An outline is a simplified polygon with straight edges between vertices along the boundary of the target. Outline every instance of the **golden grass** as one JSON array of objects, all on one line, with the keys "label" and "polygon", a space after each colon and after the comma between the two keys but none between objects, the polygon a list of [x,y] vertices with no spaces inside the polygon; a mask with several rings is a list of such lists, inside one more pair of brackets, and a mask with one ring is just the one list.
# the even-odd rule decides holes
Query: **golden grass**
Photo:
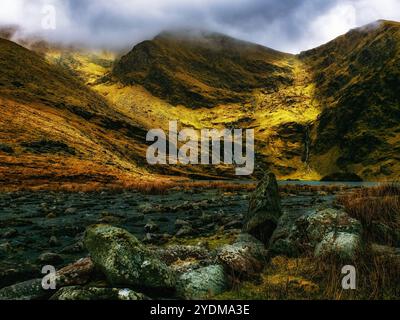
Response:
[{"label": "golden grass", "polygon": [[279,186],[279,188],[280,192],[289,193],[293,193],[295,194],[305,192],[317,193],[322,192],[331,194],[343,191],[349,189],[353,188],[352,187],[344,185],[316,185],[294,184],[286,184],[288,185],[283,185]]},{"label": "golden grass", "polygon": [[337,201],[339,204],[343,205],[346,211],[353,217],[361,221],[361,222],[367,229],[375,222],[381,222],[393,228],[400,228],[400,184],[396,183],[390,184],[383,184],[375,187],[358,189],[346,194],[338,196]]},{"label": "golden grass", "polygon": [[257,280],[236,283],[233,289],[216,297],[216,299],[242,300],[362,300],[399,299],[398,275],[400,274],[400,259],[394,257],[374,254],[369,250],[355,262],[356,272],[356,290],[344,290],[342,286],[343,275],[341,271],[345,263],[332,258],[321,260],[310,257],[298,258],[274,257]]}]

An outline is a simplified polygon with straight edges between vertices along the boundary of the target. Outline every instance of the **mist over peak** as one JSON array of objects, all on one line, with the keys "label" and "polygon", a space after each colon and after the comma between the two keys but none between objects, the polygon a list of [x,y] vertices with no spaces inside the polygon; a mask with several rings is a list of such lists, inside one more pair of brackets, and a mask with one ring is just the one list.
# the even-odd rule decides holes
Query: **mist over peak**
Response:
[{"label": "mist over peak", "polygon": [[[37,34],[53,42],[74,43],[94,47],[102,47],[112,49],[124,49],[147,39],[151,39],[163,30],[185,29],[190,30],[210,30],[286,52],[295,53],[312,48],[327,42],[349,30],[379,19],[400,20],[400,3],[396,0],[304,0],[300,1],[286,0],[248,0],[228,1],[224,0],[210,1],[159,0],[147,1],[142,0],[131,2],[120,0],[107,1],[43,0],[34,2],[25,0],[4,0],[0,14],[0,25],[18,25],[24,34]],[[43,30],[43,20],[50,11],[45,9],[52,5],[55,13],[56,29]]]}]

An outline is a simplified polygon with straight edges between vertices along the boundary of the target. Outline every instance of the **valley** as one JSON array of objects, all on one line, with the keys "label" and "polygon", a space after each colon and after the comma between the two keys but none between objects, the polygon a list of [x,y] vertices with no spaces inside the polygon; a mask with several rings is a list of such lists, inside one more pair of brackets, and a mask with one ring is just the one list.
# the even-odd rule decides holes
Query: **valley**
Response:
[{"label": "valley", "polygon": [[[131,49],[114,51],[63,45],[36,39],[14,38],[12,28],[0,31],[0,265],[0,300],[74,300],[219,299],[398,299],[400,229],[398,176],[400,167],[400,22],[379,21],[370,25],[355,29],[317,48],[293,55],[217,33],[201,31],[169,31],[137,44]],[[168,133],[172,121],[179,130],[233,129],[254,130],[255,174],[239,178],[231,164],[150,164],[145,157],[152,142],[146,141],[147,132],[155,128]],[[344,291],[341,285],[341,267],[350,263],[357,266],[359,290]],[[40,269],[44,265],[55,265],[59,287],[54,291],[43,291]]]},{"label": "valley", "polygon": [[[318,48],[296,55],[285,54],[271,49],[212,33],[163,33],[151,40],[138,44],[129,53],[60,47],[56,45],[29,45],[47,60],[42,62],[34,52],[3,43],[1,61],[9,63],[3,70],[1,96],[5,116],[2,117],[3,136],[0,150],[16,150],[14,154],[0,151],[3,172],[8,172],[15,159],[15,174],[7,173],[9,179],[24,175],[17,165],[19,154],[27,161],[43,162],[42,171],[55,172],[58,161],[47,160],[50,153],[33,153],[19,144],[38,143],[40,139],[31,134],[26,139],[9,136],[14,129],[4,129],[13,125],[20,129],[24,122],[33,123],[39,137],[62,143],[76,151],[75,155],[58,151],[51,156],[62,156],[65,167],[73,174],[88,171],[86,163],[93,163],[92,169],[103,168],[114,181],[129,181],[143,175],[150,179],[157,175],[205,178],[232,177],[232,168],[200,166],[148,166],[145,158],[147,146],[145,136],[150,129],[159,128],[167,132],[169,120],[178,120],[180,129],[227,128],[255,129],[256,177],[267,168],[276,173],[279,179],[318,180],[326,176],[341,172],[356,175],[366,180],[376,181],[393,180],[397,175],[398,155],[398,95],[396,90],[399,23],[383,21],[377,26],[359,28]],[[387,45],[392,49],[377,59],[387,59],[388,73],[375,68],[373,63],[362,66],[372,58],[371,50],[384,50]],[[33,60],[36,70],[29,71],[37,77],[30,79],[27,73],[9,67],[21,63],[31,65]],[[386,85],[381,94],[364,95],[362,87]],[[10,62],[8,54],[15,51],[15,56],[23,55],[27,62]],[[49,81],[53,76],[62,77],[71,84],[56,88],[58,81]],[[103,178],[87,172],[93,182],[102,185]],[[373,114],[382,119],[379,125],[373,123]],[[26,88],[22,79],[29,79],[30,86]],[[347,70],[340,68],[345,63],[349,65]],[[356,123],[352,130],[349,121]],[[20,78],[20,83],[15,83],[14,78]],[[72,82],[76,88],[69,91]],[[357,60],[353,64],[345,59]],[[372,110],[359,112],[363,108]],[[334,49],[338,44],[341,50]]]}]

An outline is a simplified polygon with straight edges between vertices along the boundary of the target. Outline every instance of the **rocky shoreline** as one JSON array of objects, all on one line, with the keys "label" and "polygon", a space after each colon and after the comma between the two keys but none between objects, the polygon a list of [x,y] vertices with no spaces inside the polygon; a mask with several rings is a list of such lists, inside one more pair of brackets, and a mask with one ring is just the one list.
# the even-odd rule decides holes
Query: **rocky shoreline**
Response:
[{"label": "rocky shoreline", "polygon": [[[1,217],[0,224],[2,235],[0,255],[18,260],[21,256],[30,259],[28,247],[21,246],[20,239],[40,226],[43,233],[35,235],[44,243],[38,250],[52,248],[52,251],[30,253],[37,256],[35,264],[37,279],[21,282],[31,274],[23,271],[10,271],[4,261],[1,266],[3,287],[0,291],[0,299],[109,300],[176,299],[206,299],[213,298],[231,289],[239,282],[256,279],[275,257],[312,257],[316,259],[334,258],[345,263],[354,263],[365,249],[362,224],[333,203],[334,194],[302,192],[295,194],[279,194],[274,174],[267,174],[251,195],[244,191],[234,193],[212,190],[196,193],[173,192],[167,196],[147,196],[129,193],[111,195],[104,192],[95,200],[84,194],[59,194],[53,197],[53,206],[49,208],[49,203],[40,203],[41,213],[29,218],[25,215],[15,220],[20,222],[10,229],[7,213]],[[45,264],[57,265],[56,290],[42,290],[42,275],[37,271]],[[80,200],[81,208],[76,208],[73,203],[74,197],[85,198],[96,208],[101,202],[111,204],[115,210],[111,213],[94,214],[93,206],[87,205],[86,213],[84,201]],[[398,249],[376,244],[374,250],[400,257]],[[17,204],[32,198],[27,194],[18,197],[10,207],[22,209]],[[50,228],[58,224],[59,230]],[[24,221],[30,221],[29,226],[24,225]],[[49,234],[42,230],[53,230]],[[61,241],[61,232],[65,238]]]}]

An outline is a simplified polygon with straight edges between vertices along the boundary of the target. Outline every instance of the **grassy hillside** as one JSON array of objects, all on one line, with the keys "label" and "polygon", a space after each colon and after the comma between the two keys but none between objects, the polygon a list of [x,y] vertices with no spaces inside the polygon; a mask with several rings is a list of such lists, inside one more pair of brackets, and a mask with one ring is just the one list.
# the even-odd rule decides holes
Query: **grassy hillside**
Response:
[{"label": "grassy hillside", "polygon": [[[316,120],[320,110],[318,101],[314,100],[314,87],[308,67],[294,56],[217,34],[197,34],[191,37],[187,34],[163,33],[154,39],[135,46],[131,52],[121,58],[115,65],[111,74],[92,87],[106,97],[108,101],[126,115],[140,121],[145,128],[166,128],[169,120],[179,120],[181,127],[206,128],[250,128],[256,131],[256,147],[258,171],[270,167],[282,178],[318,179],[320,175],[309,166],[306,142],[310,123]],[[196,168],[196,170],[205,173],[216,168]],[[232,169],[223,171],[224,175],[232,174]],[[154,77],[154,73],[163,73],[163,77]]]},{"label": "grassy hillside", "polygon": [[[324,108],[315,128],[312,149],[312,160],[323,169],[324,173],[334,170],[354,172],[367,179],[389,179],[397,176],[400,169],[400,96],[399,92],[400,82],[400,24],[396,22],[384,21],[379,21],[373,24],[353,30],[323,46],[301,54],[301,59],[312,68],[314,81],[317,89],[316,97]],[[329,159],[331,164],[327,166]]]},{"label": "grassy hillside", "polygon": [[61,181],[75,175],[78,180],[100,181],[104,184],[114,180],[128,180],[140,175],[150,176],[155,173],[208,178],[234,178],[234,169],[229,167],[180,166],[148,167],[145,160],[146,149],[145,136],[148,129],[161,128],[167,131],[169,120],[178,120],[180,127],[205,128],[250,128],[255,130],[256,144],[256,172],[269,168],[281,179],[317,179],[336,172],[353,172],[368,180],[396,179],[400,170],[399,85],[399,23],[382,21],[371,25],[353,30],[323,46],[294,56],[217,34],[203,33],[163,33],[151,40],[139,44],[119,59],[120,53],[69,48],[46,44],[41,41],[26,41],[38,54],[3,39],[0,43],[0,97],[4,115],[0,118],[2,135],[0,145],[1,169],[5,177],[2,183],[6,185],[23,177],[27,180]]},{"label": "grassy hillside", "polygon": [[131,121],[121,114],[112,109],[104,98],[89,89],[78,79],[71,76],[62,69],[49,64],[37,54],[7,40],[0,39],[0,104],[2,112],[0,119],[0,157],[1,185],[8,186],[41,182],[46,183],[89,183],[93,181],[107,182],[111,183],[120,176],[133,176],[143,173],[143,169],[138,169],[138,163],[143,164],[143,137],[145,133]]},{"label": "grassy hillside", "polygon": [[138,84],[142,85],[155,96],[160,97],[174,105],[180,104],[194,108],[205,107],[211,107],[223,103],[248,102],[251,98],[251,90],[258,88],[277,90],[281,84],[290,84],[293,80],[291,70],[286,63],[289,55],[285,54],[260,46],[230,38],[221,34],[187,31],[189,32],[164,32],[151,41],[146,41],[135,46],[133,50],[119,60],[113,71],[113,76],[125,84]]}]

